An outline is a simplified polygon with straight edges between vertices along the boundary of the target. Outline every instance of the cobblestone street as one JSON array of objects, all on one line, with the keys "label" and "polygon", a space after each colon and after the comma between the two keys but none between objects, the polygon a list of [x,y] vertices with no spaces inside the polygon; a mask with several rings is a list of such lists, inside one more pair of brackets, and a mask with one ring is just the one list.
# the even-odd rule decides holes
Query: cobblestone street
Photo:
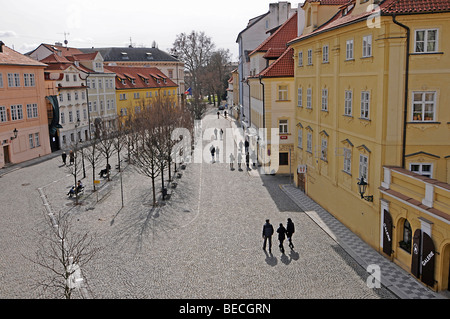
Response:
[{"label": "cobblestone street", "polygon": [[[53,212],[63,211],[72,215],[75,229],[96,235],[96,245],[102,247],[101,253],[81,271],[89,284],[90,298],[188,298],[229,299],[242,298],[397,298],[387,288],[371,289],[366,284],[368,273],[282,191],[280,185],[289,183],[289,177],[251,174],[244,170],[230,170],[229,164],[221,162],[188,164],[174,189],[169,189],[171,196],[162,207],[152,208],[151,181],[129,166],[122,172],[124,208],[121,203],[120,177],[116,171],[97,202],[96,195],[90,193],[91,181],[89,174],[84,182],[87,186],[87,192],[80,206],[75,207],[65,194],[73,179],[61,165],[61,158],[57,157],[36,165],[11,172],[0,178],[0,200],[4,217],[0,221],[0,298],[52,298],[41,291],[30,289],[34,279],[38,279],[42,270],[22,256],[32,256],[37,248],[35,230],[44,227],[45,206],[39,190],[44,193]],[[296,226],[293,251],[285,242],[286,255],[279,252],[277,236],[273,235],[272,256],[262,249],[261,228],[268,217],[276,230],[280,222],[286,225],[287,218],[291,218]],[[229,128],[232,122],[209,113],[203,123],[203,127]],[[27,202],[16,202],[14,197],[25,192]]]}]

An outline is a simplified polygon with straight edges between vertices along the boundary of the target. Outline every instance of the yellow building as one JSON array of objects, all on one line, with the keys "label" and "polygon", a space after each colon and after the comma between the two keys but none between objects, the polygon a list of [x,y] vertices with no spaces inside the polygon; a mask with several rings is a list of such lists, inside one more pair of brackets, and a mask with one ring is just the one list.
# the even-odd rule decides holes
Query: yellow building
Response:
[{"label": "yellow building", "polygon": [[[380,191],[384,177],[384,166],[396,166],[444,182],[449,183],[450,157],[450,110],[446,105],[450,99],[450,92],[446,90],[450,73],[450,61],[444,57],[450,50],[450,45],[443,40],[450,30],[450,1],[400,0],[371,1],[355,0],[335,9],[335,14],[320,26],[321,7],[325,8],[329,16],[329,7],[320,5],[321,1],[308,1],[304,5],[306,25],[303,34],[288,44],[294,50],[295,76],[295,86],[298,92],[296,112],[297,132],[295,162],[299,172],[295,175],[295,182],[312,198],[375,249],[382,250],[381,237],[383,226],[384,196]],[[442,222],[444,237],[448,238],[449,221]],[[359,194],[361,181],[368,184],[364,195]],[[450,214],[450,207],[442,206],[444,214]],[[442,285],[437,289],[444,289],[447,285]]]},{"label": "yellow building", "polygon": [[177,94],[177,85],[160,71],[159,69],[150,67],[136,67],[114,66],[105,66],[105,69],[116,74],[116,102],[118,115],[126,117],[130,116],[133,117],[135,113],[139,112],[145,107],[152,105],[158,99],[163,99],[171,105],[176,106],[178,101]]}]

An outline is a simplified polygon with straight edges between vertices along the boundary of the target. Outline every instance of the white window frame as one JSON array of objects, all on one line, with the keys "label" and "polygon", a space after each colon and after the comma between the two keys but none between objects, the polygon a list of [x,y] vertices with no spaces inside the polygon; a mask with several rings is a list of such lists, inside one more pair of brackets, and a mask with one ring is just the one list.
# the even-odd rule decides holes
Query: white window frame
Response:
[{"label": "white window frame", "polygon": [[280,119],[279,122],[279,134],[289,134],[289,123],[288,119]]},{"label": "white window frame", "polygon": [[322,99],[321,110],[327,112],[328,110],[328,90],[327,88],[323,88],[322,91]]},{"label": "white window frame", "polygon": [[312,59],[313,61],[312,56],[312,49],[308,49],[307,54],[307,65],[311,65],[313,64]]},{"label": "white window frame", "polygon": [[10,109],[11,111],[11,120],[14,121],[22,120],[23,118],[23,106],[21,105],[11,105]]},{"label": "white window frame", "polygon": [[39,133],[35,133],[34,135],[35,139],[35,147],[40,147],[40,142]]},{"label": "white window frame", "polygon": [[354,40],[352,39],[346,41],[346,60],[354,60]]},{"label": "white window frame", "polygon": [[[278,100],[281,101],[287,101],[288,99],[288,85],[278,85]],[[166,93],[164,90],[164,94]]]},{"label": "white window frame", "polygon": [[31,119],[32,118],[38,118],[38,108],[36,103],[32,103],[34,104],[27,104],[27,118]]},{"label": "white window frame", "polygon": [[321,154],[320,156],[321,160],[326,161],[327,161],[327,154],[328,146],[328,142],[327,138],[323,137],[321,140]]},{"label": "white window frame", "polygon": [[[411,120],[414,122],[432,122],[436,121],[436,100],[437,92],[435,91],[413,91],[412,94],[412,101]],[[433,116],[432,119],[426,119],[426,113],[429,113],[429,111],[426,111],[427,106],[431,106],[430,105],[432,106],[432,112]],[[421,109],[420,112],[421,119],[414,119],[415,114],[419,113],[415,109],[416,106],[420,106]],[[433,100],[426,100],[427,95],[431,94],[434,95],[433,96]],[[420,95],[418,94],[422,95],[422,97],[420,101],[416,101],[416,95]]]},{"label": "white window frame", "polygon": [[30,149],[31,149],[35,148],[34,141],[34,134],[30,133],[32,134],[29,134],[29,145]]},{"label": "white window frame", "polygon": [[345,90],[345,96],[344,111],[344,115],[348,116],[352,116],[353,114],[353,109],[352,105],[353,99],[353,94],[352,90]]},{"label": "white window frame", "polygon": [[364,179],[367,183],[368,181],[368,170],[369,166],[368,164],[369,158],[367,155],[361,154],[359,156],[359,178],[364,177]]},{"label": "white window frame", "polygon": [[4,106],[0,106],[0,123],[4,123],[8,121],[7,116],[6,107]]},{"label": "white window frame", "polygon": [[298,141],[297,139],[298,143],[298,148],[303,149],[303,129],[301,128],[298,129],[298,136],[297,134]]},{"label": "white window frame", "polygon": [[329,47],[328,45],[324,45],[322,48],[322,63],[329,63]]},{"label": "white window frame", "polygon": [[302,101],[303,92],[302,87],[299,87],[298,90],[298,96],[297,94],[298,101],[297,105],[298,107],[302,107],[303,106]]},{"label": "white window frame", "polygon": [[0,88],[3,88],[4,87],[3,80],[3,75],[4,74],[0,73]]},{"label": "white window frame", "polygon": [[298,65],[299,67],[303,67],[303,51],[300,51],[298,54]]},{"label": "white window frame", "polygon": [[65,116],[64,112],[61,112],[60,114],[61,124],[65,124]]},{"label": "white window frame", "polygon": [[352,154],[351,149],[347,148],[344,148],[343,151],[344,158],[343,165],[343,171],[349,174],[351,174],[351,162]]},{"label": "white window frame", "polygon": [[372,55],[372,35],[366,35],[368,36],[363,36],[362,45],[362,57],[364,58],[373,56]]},{"label": "white window frame", "polygon": [[[431,53],[438,52],[439,44],[439,29],[435,28],[431,29],[419,29],[415,30],[414,48],[414,52],[417,53]],[[435,42],[434,40],[435,46],[434,50],[428,50],[428,46],[429,42],[431,42],[428,38],[428,34],[431,30],[436,32]],[[417,45],[418,43],[417,36],[418,32],[424,32],[424,40],[419,42],[423,42],[423,51],[418,51]]]},{"label": "white window frame", "polygon": [[[433,178],[433,170],[434,168],[432,163],[410,163],[409,165],[409,169],[410,171],[418,174],[424,176],[428,176],[429,178]],[[424,171],[423,168],[425,165],[430,167],[430,171]],[[412,166],[415,165],[419,166],[419,170],[414,170],[413,171]]]},{"label": "white window frame", "polygon": [[312,88],[307,88],[307,101],[306,108],[308,109],[312,109]]},{"label": "white window frame", "polygon": [[309,132],[308,130],[307,135],[307,152],[312,153],[312,132]]},{"label": "white window frame", "polygon": [[361,114],[361,119],[370,119],[370,91],[361,91],[361,111],[360,116]]}]

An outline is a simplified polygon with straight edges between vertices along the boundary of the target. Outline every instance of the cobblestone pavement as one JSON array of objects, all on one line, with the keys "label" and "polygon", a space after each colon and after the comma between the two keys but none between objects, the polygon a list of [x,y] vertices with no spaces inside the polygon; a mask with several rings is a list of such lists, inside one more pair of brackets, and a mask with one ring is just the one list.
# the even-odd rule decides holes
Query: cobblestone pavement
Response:
[{"label": "cobblestone pavement", "polygon": [[[88,188],[80,206],[75,207],[65,196],[72,179],[61,165],[61,160],[57,157],[47,161],[9,173],[0,178],[2,214],[0,221],[0,298],[52,298],[40,290],[30,289],[33,281],[42,275],[42,271],[24,257],[33,255],[38,247],[39,238],[35,232],[43,227],[46,207],[53,212],[64,211],[72,216],[74,229],[96,235],[96,245],[102,247],[101,253],[81,271],[89,287],[89,298],[185,298],[232,299],[344,298],[397,299],[386,287],[369,288],[366,282],[369,275],[344,249],[295,204],[281,187],[288,180],[282,176],[260,176],[252,172],[233,170],[225,163],[188,164],[174,189],[169,189],[171,197],[164,205],[155,209],[151,205],[151,181],[128,166],[122,175],[124,208],[121,202],[120,174],[115,173],[111,182],[103,184],[99,201],[89,190],[89,172],[85,182]],[[290,250],[285,242],[286,254],[279,252],[277,237],[273,237],[272,255],[263,251],[261,233],[264,221],[267,217],[276,228],[281,221],[284,225],[289,216],[295,224],[294,250]],[[231,127],[232,121],[211,114],[206,116],[202,127]]]}]

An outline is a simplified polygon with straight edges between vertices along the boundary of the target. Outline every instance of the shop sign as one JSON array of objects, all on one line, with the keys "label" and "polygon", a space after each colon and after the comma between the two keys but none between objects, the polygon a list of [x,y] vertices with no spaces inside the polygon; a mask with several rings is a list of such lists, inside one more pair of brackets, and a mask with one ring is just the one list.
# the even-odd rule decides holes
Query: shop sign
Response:
[{"label": "shop sign", "polygon": [[393,227],[392,218],[390,214],[387,210],[384,210],[383,232],[383,252],[389,256],[391,256],[392,252],[392,231]]}]

